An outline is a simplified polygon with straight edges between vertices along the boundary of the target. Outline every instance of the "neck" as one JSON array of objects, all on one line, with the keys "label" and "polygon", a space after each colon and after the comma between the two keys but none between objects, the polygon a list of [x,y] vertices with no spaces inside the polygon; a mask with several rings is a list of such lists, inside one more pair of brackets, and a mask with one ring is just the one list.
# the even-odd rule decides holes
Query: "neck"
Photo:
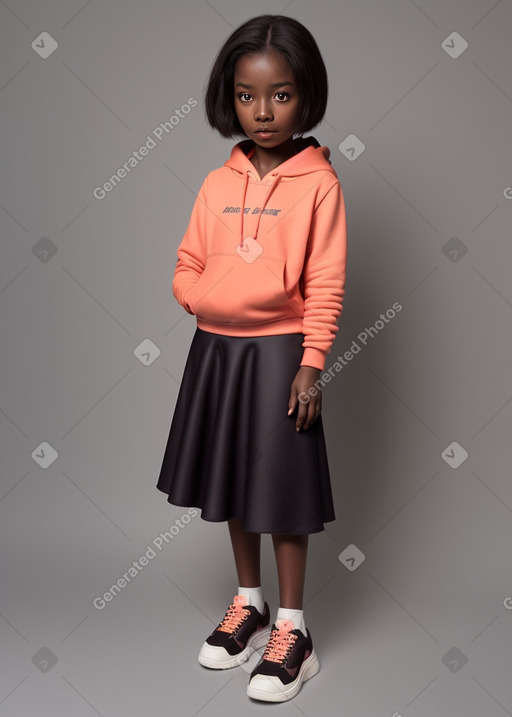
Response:
[{"label": "neck", "polygon": [[287,141],[275,147],[269,148],[265,148],[255,144],[255,150],[250,160],[259,172],[260,176],[264,176],[269,172],[297,153],[292,136]]}]

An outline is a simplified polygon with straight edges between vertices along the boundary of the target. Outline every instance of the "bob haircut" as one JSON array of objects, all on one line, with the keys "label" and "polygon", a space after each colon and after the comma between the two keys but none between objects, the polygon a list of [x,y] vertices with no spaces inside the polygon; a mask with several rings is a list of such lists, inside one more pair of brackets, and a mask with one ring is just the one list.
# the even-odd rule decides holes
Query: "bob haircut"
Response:
[{"label": "bob haircut", "polygon": [[282,54],[290,64],[300,97],[300,106],[296,133],[301,135],[315,127],[323,119],[326,109],[328,93],[328,82],[326,68],[316,42],[309,30],[297,20],[286,16],[265,14],[248,20],[232,33],[221,48],[213,64],[207,84],[205,99],[206,116],[210,125],[224,137],[247,136],[241,126],[234,108],[234,73],[237,60],[244,55],[274,50]]}]

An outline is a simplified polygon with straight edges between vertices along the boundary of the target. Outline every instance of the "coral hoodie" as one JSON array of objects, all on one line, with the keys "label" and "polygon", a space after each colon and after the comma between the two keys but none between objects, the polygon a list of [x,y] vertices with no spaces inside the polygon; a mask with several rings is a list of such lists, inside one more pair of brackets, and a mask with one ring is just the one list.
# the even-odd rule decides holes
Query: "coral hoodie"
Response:
[{"label": "coral hoodie", "polygon": [[[210,172],[204,180],[193,207],[188,227],[177,252],[178,258],[173,281],[173,295],[188,313],[195,314],[198,328],[215,333],[233,336],[257,336],[296,333],[304,333],[302,364],[323,370],[337,331],[345,290],[347,246],[345,205],[342,190],[335,171],[327,160],[328,147],[307,146],[261,178],[250,160],[255,148],[254,141],[247,139],[236,144],[224,166]],[[306,138],[317,145],[315,138]]]}]

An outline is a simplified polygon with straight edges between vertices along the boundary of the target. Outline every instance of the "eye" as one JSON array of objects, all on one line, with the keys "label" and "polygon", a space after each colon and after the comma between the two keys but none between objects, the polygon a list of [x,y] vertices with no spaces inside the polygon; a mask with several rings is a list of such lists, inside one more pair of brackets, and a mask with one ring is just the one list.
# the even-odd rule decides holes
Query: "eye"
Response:
[{"label": "eye", "polygon": [[280,102],[283,101],[285,101],[286,98],[289,98],[289,94],[287,92],[281,91],[283,92],[279,92],[274,96],[278,97]]},{"label": "eye", "polygon": [[251,95],[248,93],[242,93],[239,95],[239,99],[243,102],[246,102],[250,100],[243,98],[251,98]]}]

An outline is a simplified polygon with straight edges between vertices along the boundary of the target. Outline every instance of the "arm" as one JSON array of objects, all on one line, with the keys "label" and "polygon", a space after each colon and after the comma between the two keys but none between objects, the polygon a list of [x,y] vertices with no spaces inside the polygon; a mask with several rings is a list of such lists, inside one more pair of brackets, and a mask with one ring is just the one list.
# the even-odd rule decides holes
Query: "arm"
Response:
[{"label": "arm", "polygon": [[304,352],[301,365],[324,370],[326,359],[338,330],[338,323],[341,315],[345,290],[347,247],[346,217],[344,197],[338,180],[326,193],[315,210],[312,222],[302,277],[303,281],[305,304],[303,323],[304,343]]},{"label": "arm", "polygon": [[208,177],[206,177],[195,200],[187,230],[178,248],[177,253],[178,258],[174,274],[172,287],[174,296],[187,312],[193,314],[186,300],[187,294],[191,291],[198,281],[204,269],[206,260],[206,223],[207,201],[207,183]]},{"label": "arm", "polygon": [[292,414],[297,406],[296,431],[307,430],[320,414],[322,407],[322,394],[320,390],[310,397],[308,391],[320,377],[325,365],[326,358],[336,334],[345,291],[347,245],[345,203],[340,184],[336,182],[327,192],[315,210],[303,273],[305,308],[303,323],[304,343],[305,348],[301,364],[290,389],[288,417]]}]

